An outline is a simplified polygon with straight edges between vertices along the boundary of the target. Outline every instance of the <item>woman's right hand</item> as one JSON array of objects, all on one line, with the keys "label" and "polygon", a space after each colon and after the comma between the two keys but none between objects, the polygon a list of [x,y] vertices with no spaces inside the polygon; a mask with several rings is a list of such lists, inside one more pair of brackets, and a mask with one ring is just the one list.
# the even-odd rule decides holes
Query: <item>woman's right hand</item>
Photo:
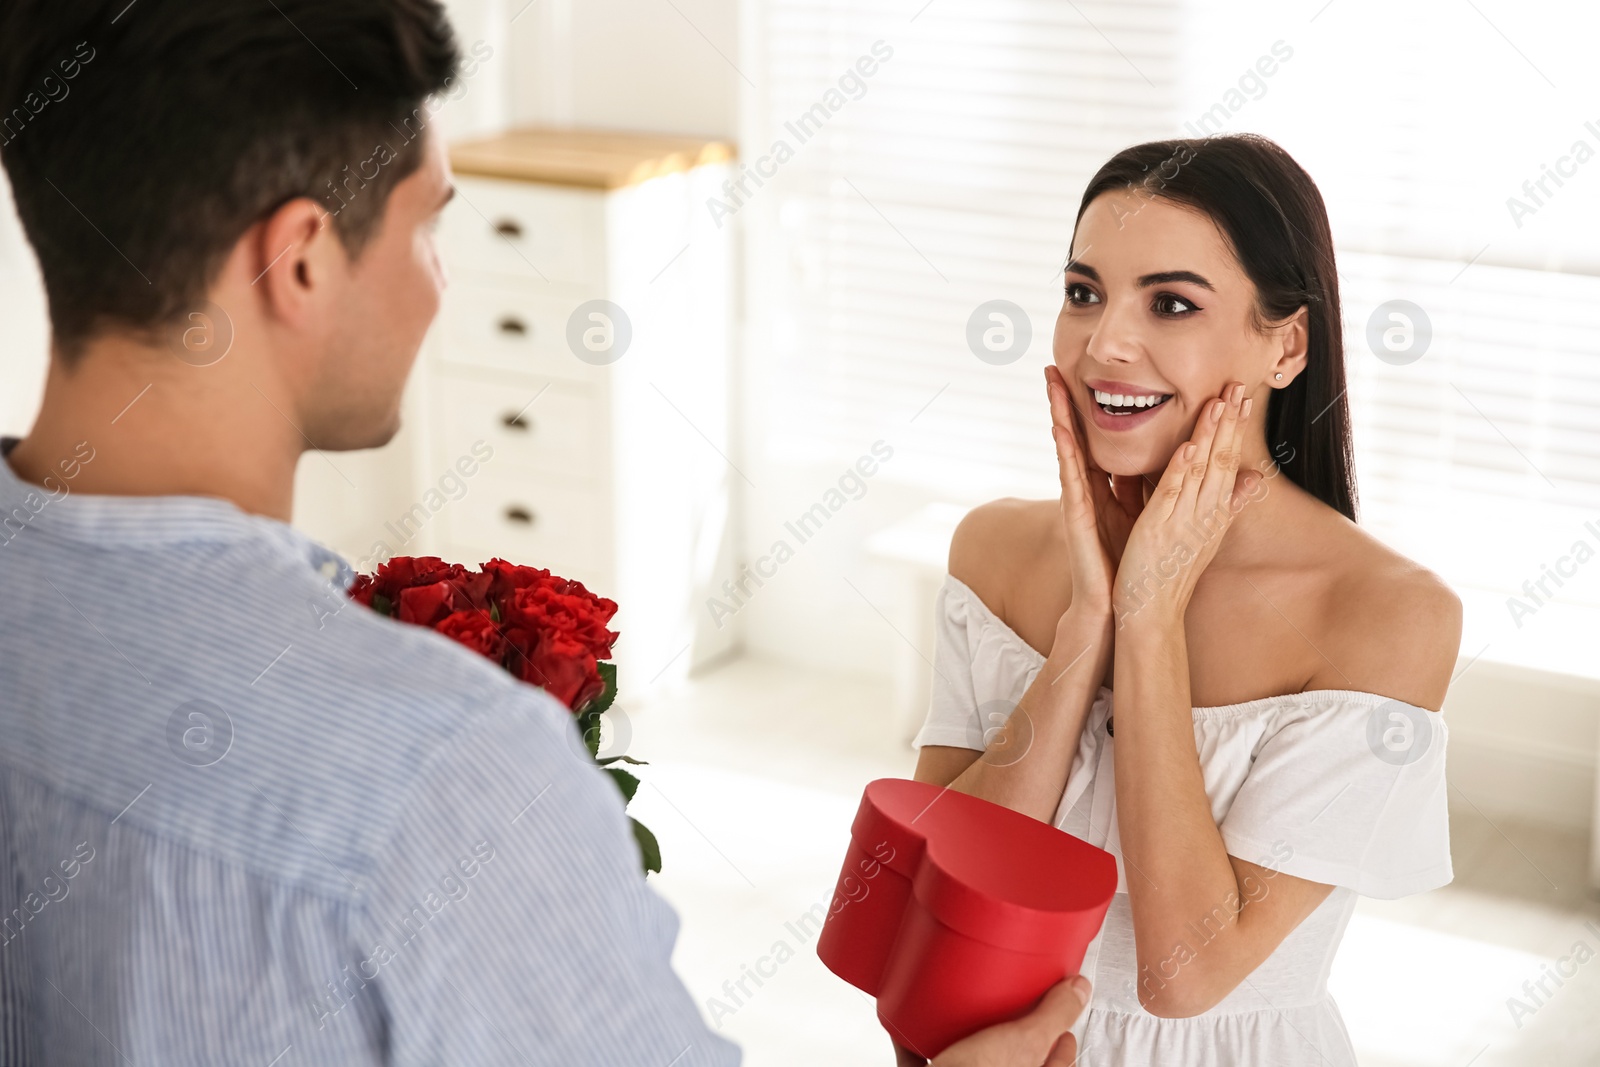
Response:
[{"label": "woman's right hand", "polygon": [[1061,514],[1069,556],[1072,586],[1071,608],[1081,615],[1111,616],[1113,585],[1122,548],[1134,520],[1142,508],[1142,495],[1138,504],[1114,494],[1108,476],[1092,463],[1084,443],[1082,428],[1061,373],[1053,364],[1046,364],[1045,371],[1061,489]]}]

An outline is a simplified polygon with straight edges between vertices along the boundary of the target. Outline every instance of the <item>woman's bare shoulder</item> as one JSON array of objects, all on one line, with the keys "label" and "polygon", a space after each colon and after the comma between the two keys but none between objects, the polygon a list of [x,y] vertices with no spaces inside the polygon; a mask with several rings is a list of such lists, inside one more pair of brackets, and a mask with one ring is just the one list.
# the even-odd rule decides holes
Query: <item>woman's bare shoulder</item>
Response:
[{"label": "woman's bare shoulder", "polygon": [[1007,610],[1019,582],[1052,546],[1060,513],[1059,501],[1003,498],[972,508],[957,526],[949,549],[948,573],[966,585],[1000,618],[1009,620]]},{"label": "woman's bare shoulder", "polygon": [[1348,689],[1376,693],[1432,710],[1441,708],[1460,648],[1463,613],[1460,598],[1440,576],[1338,515],[1339,528],[1332,539],[1335,550],[1330,556],[1335,565],[1328,571],[1330,595],[1326,597],[1320,648],[1323,665],[1309,688]]}]

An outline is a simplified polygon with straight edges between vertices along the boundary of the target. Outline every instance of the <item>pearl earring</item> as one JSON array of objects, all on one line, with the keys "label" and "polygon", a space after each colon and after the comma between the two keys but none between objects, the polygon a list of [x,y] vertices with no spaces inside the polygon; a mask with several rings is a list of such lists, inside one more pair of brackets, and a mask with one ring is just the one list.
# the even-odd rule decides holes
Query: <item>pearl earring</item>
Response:
[{"label": "pearl earring", "polygon": [[1275,380],[1282,380],[1283,376],[1282,372],[1275,373]]}]

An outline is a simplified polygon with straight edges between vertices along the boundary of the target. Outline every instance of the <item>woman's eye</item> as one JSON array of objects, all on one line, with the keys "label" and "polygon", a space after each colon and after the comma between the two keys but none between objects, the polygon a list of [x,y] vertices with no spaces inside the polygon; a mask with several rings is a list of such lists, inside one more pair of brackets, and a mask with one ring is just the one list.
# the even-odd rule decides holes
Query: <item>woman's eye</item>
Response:
[{"label": "woman's eye", "polygon": [[1075,305],[1080,305],[1099,302],[1099,297],[1087,286],[1082,283],[1070,283],[1066,288],[1067,301]]},{"label": "woman's eye", "polygon": [[1179,316],[1198,309],[1198,307],[1185,299],[1174,294],[1164,293],[1157,296],[1153,305],[1154,309],[1158,314],[1166,316]]}]

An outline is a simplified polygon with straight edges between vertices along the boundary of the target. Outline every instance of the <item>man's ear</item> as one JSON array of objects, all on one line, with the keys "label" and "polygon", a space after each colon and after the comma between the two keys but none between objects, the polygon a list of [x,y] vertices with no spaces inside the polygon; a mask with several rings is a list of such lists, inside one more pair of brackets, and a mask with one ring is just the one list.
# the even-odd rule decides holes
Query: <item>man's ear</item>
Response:
[{"label": "man's ear", "polygon": [[1309,340],[1309,309],[1304,305],[1287,319],[1272,328],[1280,345],[1278,357],[1269,368],[1269,375],[1283,374],[1282,380],[1271,377],[1269,384],[1279,388],[1285,387],[1304,370],[1307,360]]},{"label": "man's ear", "polygon": [[311,326],[332,294],[337,291],[339,280],[348,268],[348,257],[333,224],[333,217],[311,199],[302,197],[286,202],[256,226],[253,253],[255,276],[252,286],[260,290],[266,316],[294,329]]}]

